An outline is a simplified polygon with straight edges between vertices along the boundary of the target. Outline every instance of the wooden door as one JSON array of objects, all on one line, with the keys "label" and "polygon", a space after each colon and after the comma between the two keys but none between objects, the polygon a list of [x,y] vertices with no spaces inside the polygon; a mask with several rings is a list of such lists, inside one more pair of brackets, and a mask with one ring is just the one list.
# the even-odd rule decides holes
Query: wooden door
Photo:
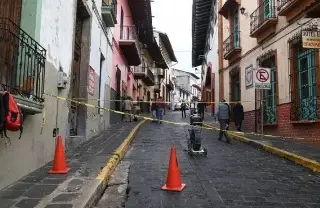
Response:
[{"label": "wooden door", "polygon": [[18,56],[18,49],[19,43],[17,43],[18,39],[21,16],[21,10],[22,0],[0,0],[0,60],[0,73],[1,89],[3,88],[7,90],[11,90],[11,88],[16,88],[16,82],[14,76],[16,69],[16,60]]},{"label": "wooden door", "polygon": [[[81,55],[81,51],[82,31],[83,21],[79,14],[78,16],[77,14],[76,23],[75,35],[74,54],[73,60],[72,77],[71,87],[72,93],[72,99],[79,99],[80,97],[80,91],[79,91],[81,87],[80,84],[80,73]],[[70,135],[72,136],[76,136],[77,134],[78,118],[78,106],[75,102],[71,102],[71,106],[70,127]],[[84,100],[79,100],[82,101]]]}]

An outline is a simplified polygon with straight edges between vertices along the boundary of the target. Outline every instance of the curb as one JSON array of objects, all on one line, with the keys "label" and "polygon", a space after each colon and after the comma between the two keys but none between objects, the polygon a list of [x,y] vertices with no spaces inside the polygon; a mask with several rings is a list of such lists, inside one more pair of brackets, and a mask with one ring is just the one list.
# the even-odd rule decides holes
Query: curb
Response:
[{"label": "curb", "polygon": [[[300,165],[310,169],[314,172],[320,173],[320,163],[314,160],[289,152],[279,148],[264,144],[260,142],[253,140],[249,139],[249,138],[232,133],[227,132],[228,136],[233,139],[249,145],[255,148],[261,149],[268,152],[278,156],[279,157],[284,158],[293,162]],[[208,124],[204,124],[205,126],[210,127],[214,127]]]},{"label": "curb", "polygon": [[73,207],[80,208],[89,208],[95,205],[95,204],[103,193],[107,186],[110,178],[116,167],[120,161],[125,155],[131,143],[132,142],[141,126],[147,121],[145,119],[137,124],[127,137],[123,142],[116,150],[113,154],[113,155],[109,160],[101,171],[96,178],[91,182],[88,185],[82,192],[83,194],[81,195],[79,200],[75,203]]}]

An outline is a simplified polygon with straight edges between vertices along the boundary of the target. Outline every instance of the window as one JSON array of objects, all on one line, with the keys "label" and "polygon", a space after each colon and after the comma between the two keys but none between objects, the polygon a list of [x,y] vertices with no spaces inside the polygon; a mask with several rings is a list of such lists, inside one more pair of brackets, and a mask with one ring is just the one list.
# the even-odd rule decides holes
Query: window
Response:
[{"label": "window", "polygon": [[239,48],[240,46],[239,28],[239,9],[237,6],[234,11],[233,22],[233,28],[234,48]]},{"label": "window", "polygon": [[232,74],[230,76],[231,85],[230,86],[231,97],[230,101],[233,102],[239,101],[241,100],[241,96],[240,79],[240,73],[238,69],[234,69],[236,70],[235,72],[231,72]]},{"label": "window", "polygon": [[291,118],[293,120],[318,120],[317,109],[316,74],[316,66],[319,66],[316,63],[316,57],[318,57],[316,50],[303,48],[302,47],[301,38],[299,41],[291,45],[290,55],[291,71],[291,97],[292,101]]},{"label": "window", "polygon": [[[103,72],[103,68],[105,61],[105,59],[102,53],[101,55],[100,62],[100,66],[99,83],[99,95],[98,106],[100,107],[104,107],[104,103],[103,98],[104,100],[104,94],[105,90],[100,88],[102,87],[102,81],[105,74]],[[102,111],[99,107],[98,109],[98,110],[99,115]]]},{"label": "window", "polygon": [[263,98],[264,102],[264,124],[276,124],[277,120],[276,105],[277,107],[277,89],[276,62],[276,55],[272,55],[272,56],[267,59],[266,59],[260,63],[260,66],[263,67],[270,68],[270,79],[271,89],[269,90],[264,90]]}]

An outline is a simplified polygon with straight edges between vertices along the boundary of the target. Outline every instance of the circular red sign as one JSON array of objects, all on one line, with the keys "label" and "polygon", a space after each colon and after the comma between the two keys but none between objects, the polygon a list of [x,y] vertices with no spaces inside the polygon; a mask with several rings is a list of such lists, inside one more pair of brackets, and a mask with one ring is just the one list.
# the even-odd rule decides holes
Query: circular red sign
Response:
[{"label": "circular red sign", "polygon": [[256,76],[257,80],[263,83],[263,82],[267,82],[269,79],[269,74],[267,70],[263,69],[259,69],[256,74]]}]

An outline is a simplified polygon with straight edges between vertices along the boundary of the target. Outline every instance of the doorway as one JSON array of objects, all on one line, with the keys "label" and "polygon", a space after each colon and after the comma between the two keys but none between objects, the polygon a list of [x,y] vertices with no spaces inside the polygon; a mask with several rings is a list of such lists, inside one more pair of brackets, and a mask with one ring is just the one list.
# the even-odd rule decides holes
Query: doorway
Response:
[{"label": "doorway", "polygon": [[0,67],[1,71],[0,72],[1,88],[6,88],[2,90],[7,90],[11,91],[11,88],[16,88],[17,83],[16,78],[17,70],[18,66],[17,65],[19,53],[19,44],[18,39],[19,35],[18,28],[20,28],[22,3],[21,0],[0,0],[0,21],[2,28],[0,31],[0,36],[2,37],[0,43]]},{"label": "doorway", "polygon": [[121,71],[117,66],[116,79],[116,100],[117,100],[115,108],[118,111],[122,110],[121,109],[121,101],[120,103],[121,97]]},{"label": "doorway", "polygon": [[[88,41],[82,41],[84,38],[89,40],[90,32],[90,16],[87,9],[82,0],[78,0],[77,5],[75,23],[74,41],[72,69],[70,91],[70,95],[71,99],[78,100],[86,102],[88,92],[87,91],[88,77],[89,55],[88,57],[90,47]],[[86,118],[87,108],[88,107],[71,102],[70,105],[69,119],[70,131],[69,129],[70,136],[84,136],[86,133]]]}]

